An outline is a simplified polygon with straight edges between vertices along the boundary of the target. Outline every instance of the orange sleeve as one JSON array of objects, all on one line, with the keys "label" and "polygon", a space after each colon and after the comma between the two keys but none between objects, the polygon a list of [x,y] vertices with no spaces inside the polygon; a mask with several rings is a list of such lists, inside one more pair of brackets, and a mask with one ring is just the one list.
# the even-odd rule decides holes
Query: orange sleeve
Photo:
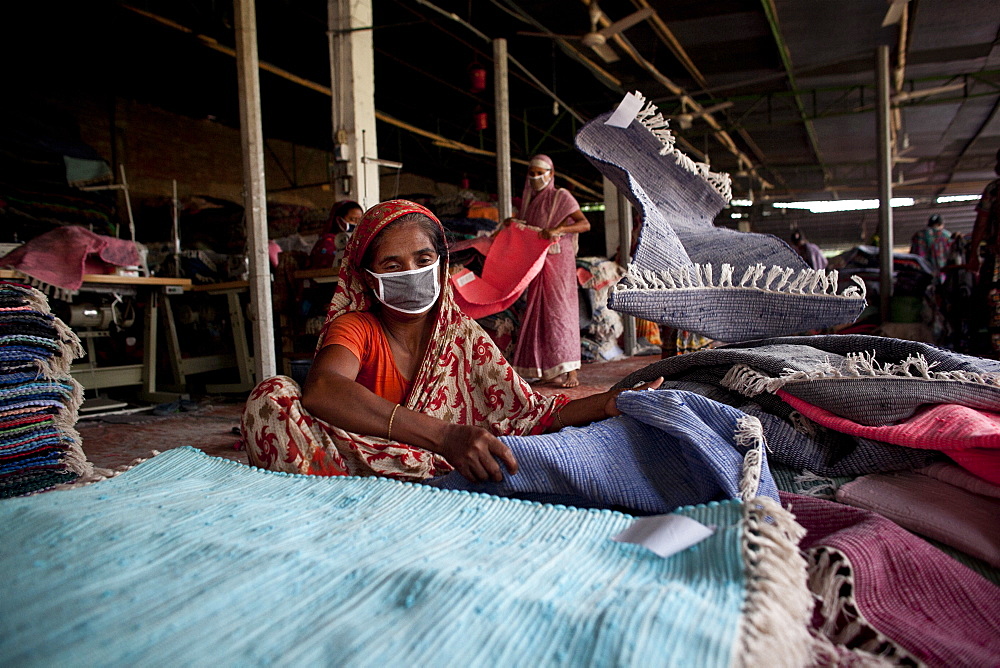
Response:
[{"label": "orange sleeve", "polygon": [[332,322],[327,329],[323,343],[323,347],[336,344],[344,346],[354,354],[363,366],[365,362],[365,351],[372,351],[372,330],[370,324],[365,322],[364,314],[354,312],[350,312],[339,317]]},{"label": "orange sleeve", "polygon": [[378,322],[372,314],[365,312],[352,312],[340,316],[330,324],[323,341],[323,347],[330,345],[342,345],[354,354],[361,363],[356,381],[379,396],[395,403],[403,403],[412,384],[400,374],[393,358],[391,350]]}]

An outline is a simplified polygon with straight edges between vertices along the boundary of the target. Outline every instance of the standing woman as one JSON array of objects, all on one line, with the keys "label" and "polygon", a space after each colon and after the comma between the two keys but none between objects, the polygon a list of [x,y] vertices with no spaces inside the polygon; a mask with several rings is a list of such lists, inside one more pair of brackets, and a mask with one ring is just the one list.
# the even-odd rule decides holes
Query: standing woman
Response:
[{"label": "standing woman", "polygon": [[512,362],[517,372],[527,379],[538,378],[566,388],[578,386],[577,370],[581,367],[581,348],[576,266],[577,235],[591,229],[575,198],[566,189],[554,187],[554,164],[547,155],[536,155],[530,161],[518,216],[530,225],[541,228],[539,236],[553,241],[541,271],[527,289],[527,305]]}]

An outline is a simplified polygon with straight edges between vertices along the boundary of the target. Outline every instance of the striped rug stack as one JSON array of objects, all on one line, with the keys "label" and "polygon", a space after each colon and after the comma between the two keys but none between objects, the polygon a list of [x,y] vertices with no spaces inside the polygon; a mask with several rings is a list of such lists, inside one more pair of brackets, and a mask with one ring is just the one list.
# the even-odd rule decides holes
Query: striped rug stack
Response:
[{"label": "striped rug stack", "polygon": [[92,473],[92,466],[86,459],[75,426],[83,394],[82,387],[69,375],[71,361],[84,353],[78,337],[60,320],[51,313],[45,296],[39,291],[24,285],[0,282],[0,498],[32,494]]}]

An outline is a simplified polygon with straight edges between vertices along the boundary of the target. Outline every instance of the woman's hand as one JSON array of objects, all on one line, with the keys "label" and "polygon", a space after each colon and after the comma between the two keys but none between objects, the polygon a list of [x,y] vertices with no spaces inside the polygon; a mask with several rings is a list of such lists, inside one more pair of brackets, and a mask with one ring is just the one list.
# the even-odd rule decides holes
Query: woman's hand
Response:
[{"label": "woman's hand", "polygon": [[619,394],[624,391],[638,391],[650,389],[656,389],[660,387],[664,381],[663,377],[659,377],[651,382],[641,383],[631,388],[626,388],[615,390],[610,390],[605,393],[608,397],[604,406],[605,414],[609,417],[613,417],[621,414],[616,402]]},{"label": "woman's hand", "polygon": [[495,436],[481,427],[465,425],[449,424],[444,431],[442,442],[435,450],[440,454],[460,473],[467,479],[474,482],[493,481],[499,482],[503,480],[503,472],[495,458],[499,457],[511,475],[517,473],[518,465],[512,451]]},{"label": "woman's hand", "polygon": [[563,235],[563,232],[560,226],[550,228],[544,228],[539,231],[539,237],[546,240],[557,239]]}]

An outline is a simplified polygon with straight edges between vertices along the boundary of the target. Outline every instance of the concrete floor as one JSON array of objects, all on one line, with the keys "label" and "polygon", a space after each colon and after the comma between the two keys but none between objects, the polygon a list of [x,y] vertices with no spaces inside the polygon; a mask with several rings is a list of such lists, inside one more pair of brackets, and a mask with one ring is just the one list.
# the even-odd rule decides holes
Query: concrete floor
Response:
[{"label": "concrete floor", "polygon": [[[200,400],[196,406],[186,406],[192,410],[178,412],[167,416],[157,416],[148,411],[121,415],[111,414],[79,420],[77,425],[87,457],[97,467],[114,469],[130,465],[136,460],[150,457],[154,452],[184,446],[192,446],[212,455],[248,463],[246,453],[237,447],[240,442],[238,431],[243,404],[243,397],[212,397]],[[625,358],[605,363],[585,364],[579,372],[581,384],[577,388],[565,389],[538,384],[533,385],[538,392],[548,395],[562,393],[574,399],[605,391],[630,373],[658,360],[655,356]]]}]

